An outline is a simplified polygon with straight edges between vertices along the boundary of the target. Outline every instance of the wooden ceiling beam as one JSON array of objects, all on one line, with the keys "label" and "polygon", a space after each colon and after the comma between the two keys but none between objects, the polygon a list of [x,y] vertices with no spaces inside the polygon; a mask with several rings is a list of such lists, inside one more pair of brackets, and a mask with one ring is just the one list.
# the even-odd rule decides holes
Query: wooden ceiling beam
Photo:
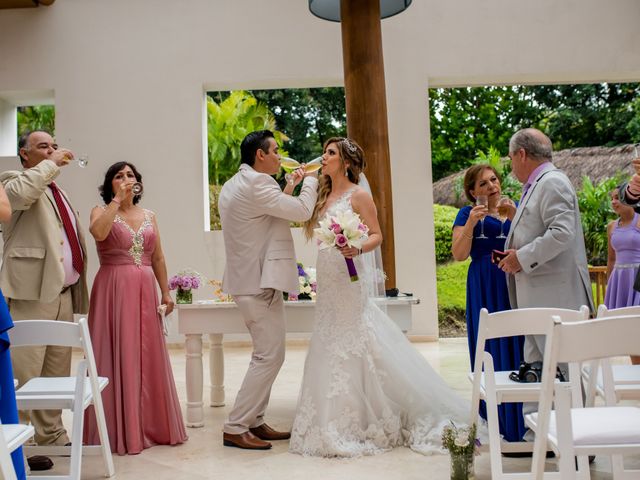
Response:
[{"label": "wooden ceiling beam", "polygon": [[52,5],[56,0],[0,0],[0,9],[6,9],[29,8],[33,8],[37,7],[41,5],[48,6]]}]

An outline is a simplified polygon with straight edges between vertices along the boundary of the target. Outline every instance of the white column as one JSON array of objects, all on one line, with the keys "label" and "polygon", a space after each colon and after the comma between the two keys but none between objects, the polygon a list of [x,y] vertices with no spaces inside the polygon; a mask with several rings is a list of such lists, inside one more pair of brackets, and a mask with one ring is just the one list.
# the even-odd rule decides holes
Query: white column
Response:
[{"label": "white column", "polygon": [[202,334],[187,334],[185,342],[186,356],[186,374],[187,396],[187,421],[186,423],[188,427],[204,427],[203,414],[203,375],[202,352]]},{"label": "white column", "polygon": [[[17,109],[15,105],[0,98],[0,157],[5,157],[9,156],[14,157],[17,153]],[[13,166],[17,168],[17,164]]]},{"label": "white column", "polygon": [[211,384],[210,391],[210,405],[215,407],[225,406],[224,373],[224,356],[222,342],[223,334],[210,334],[210,380]]}]

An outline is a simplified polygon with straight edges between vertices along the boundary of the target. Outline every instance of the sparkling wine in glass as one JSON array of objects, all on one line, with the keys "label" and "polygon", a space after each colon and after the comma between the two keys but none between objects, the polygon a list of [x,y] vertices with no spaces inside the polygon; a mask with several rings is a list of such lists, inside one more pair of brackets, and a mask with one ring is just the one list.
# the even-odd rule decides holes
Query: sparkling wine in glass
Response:
[{"label": "sparkling wine in glass", "polygon": [[299,168],[303,168],[305,172],[310,173],[319,170],[322,166],[322,156],[317,157],[309,162],[302,164],[295,160],[287,157],[282,157],[280,161],[281,166],[285,172],[285,178],[288,184],[292,185],[294,181],[294,177],[291,173]]},{"label": "sparkling wine in glass", "polygon": [[[476,198],[476,205],[483,205],[488,208],[488,196],[486,195],[478,195]],[[480,219],[480,224],[481,228],[480,235],[475,238],[482,239],[488,239],[488,238],[484,233],[484,218]]]},{"label": "sparkling wine in glass", "polygon": [[301,167],[301,165],[298,161],[291,158],[285,157],[281,157],[280,162],[281,167],[285,172],[285,179],[288,184],[292,185],[294,180],[293,181],[293,177],[292,172]]},{"label": "sparkling wine in glass", "polygon": [[502,196],[499,201],[497,207],[498,217],[501,223],[500,234],[495,238],[506,239],[506,237],[503,232],[504,224],[508,218],[509,208],[509,200],[507,196]]}]

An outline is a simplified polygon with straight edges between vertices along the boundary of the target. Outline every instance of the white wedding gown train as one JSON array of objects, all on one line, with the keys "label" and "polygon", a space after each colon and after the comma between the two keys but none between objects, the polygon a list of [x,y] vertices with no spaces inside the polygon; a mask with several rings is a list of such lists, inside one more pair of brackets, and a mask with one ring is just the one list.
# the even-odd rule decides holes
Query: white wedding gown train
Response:
[{"label": "white wedding gown train", "polygon": [[[355,259],[360,281],[351,283],[343,257],[336,248],[320,249],[317,264],[318,288],[314,330],[305,364],[303,380],[291,437],[290,451],[304,455],[332,457],[350,457],[376,454],[398,446],[407,446],[423,454],[441,452],[442,428],[452,420],[457,424],[467,424],[470,411],[469,403],[456,394],[432,368],[420,353],[413,347],[399,328],[370,298],[365,282],[373,280],[375,273],[369,271],[360,256]],[[330,210],[349,208],[351,191],[340,199]]]}]

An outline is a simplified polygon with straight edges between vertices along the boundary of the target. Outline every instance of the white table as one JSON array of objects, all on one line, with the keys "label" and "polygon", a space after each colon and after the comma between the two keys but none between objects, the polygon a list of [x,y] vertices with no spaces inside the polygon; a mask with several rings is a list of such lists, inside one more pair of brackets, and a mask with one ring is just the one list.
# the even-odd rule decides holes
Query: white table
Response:
[{"label": "white table", "polygon": [[[209,364],[210,368],[210,406],[225,406],[224,375],[224,359],[222,342],[224,333],[248,333],[241,315],[234,302],[218,302],[212,301],[199,301],[193,304],[177,304],[179,332],[185,335],[187,407],[187,427],[204,427],[203,394],[202,334],[209,334],[210,342]],[[312,332],[315,302],[310,301],[285,302],[287,333]],[[419,299],[410,297],[376,299],[379,305],[385,305],[389,315],[404,332],[408,331],[412,324],[412,315],[411,306],[419,303]]]}]

